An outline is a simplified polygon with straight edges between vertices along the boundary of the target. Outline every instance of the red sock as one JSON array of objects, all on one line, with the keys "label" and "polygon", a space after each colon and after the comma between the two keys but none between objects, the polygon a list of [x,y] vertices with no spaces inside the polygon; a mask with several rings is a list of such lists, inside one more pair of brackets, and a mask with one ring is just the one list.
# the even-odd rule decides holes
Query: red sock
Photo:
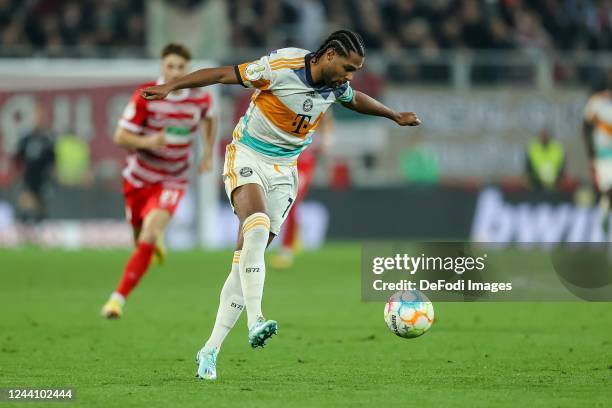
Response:
[{"label": "red sock", "polygon": [[134,252],[126,265],[123,276],[116,291],[118,293],[125,297],[127,297],[137,284],[141,278],[146,272],[150,264],[153,254],[155,248],[154,244],[139,242]]},{"label": "red sock", "polygon": [[290,211],[285,222],[286,224],[282,240],[282,244],[283,248],[291,250],[293,249],[295,239],[297,230],[296,213],[296,205]]}]

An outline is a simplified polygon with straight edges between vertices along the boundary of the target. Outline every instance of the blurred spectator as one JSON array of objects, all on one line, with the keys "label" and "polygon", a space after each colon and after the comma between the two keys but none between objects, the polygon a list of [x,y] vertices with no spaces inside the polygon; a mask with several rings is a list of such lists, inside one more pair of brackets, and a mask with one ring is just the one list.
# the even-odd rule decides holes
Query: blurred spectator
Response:
[{"label": "blurred spectator", "polygon": [[11,0],[0,0],[0,27],[6,27],[9,23],[14,17],[12,2]]},{"label": "blurred spectator", "polygon": [[326,31],[326,20],[325,9],[319,0],[289,0],[291,5],[296,11],[298,20],[297,27],[298,38],[301,46],[307,49],[316,49],[328,34]]},{"label": "blurred spectator", "polygon": [[58,137],[55,146],[56,166],[55,164],[57,178],[57,182],[64,186],[81,186],[89,184],[93,178],[90,169],[91,163],[90,156],[90,148],[88,143],[74,134],[69,132]]},{"label": "blurred spectator", "polygon": [[522,48],[529,49],[547,49],[551,47],[552,43],[549,35],[543,27],[539,16],[535,12],[523,10],[517,13],[515,31],[516,41]]},{"label": "blurred spectator", "polygon": [[440,174],[440,169],[438,161],[433,151],[426,146],[424,137],[420,134],[412,138],[411,147],[400,154],[400,165],[401,171],[406,180],[412,183],[423,184],[434,184],[439,182]]},{"label": "blurred spectator", "polygon": [[463,40],[468,47],[474,49],[485,49],[490,48],[490,36],[488,30],[487,23],[481,7],[477,0],[465,0],[462,5],[460,13],[463,24],[462,25],[462,36]]},{"label": "blurred spectator", "polygon": [[4,53],[25,54],[17,49],[33,49],[43,55],[56,56],[80,56],[79,52],[83,47],[86,52],[84,56],[91,56],[91,51],[99,47],[145,47],[144,0],[129,0],[125,1],[113,0],[62,0],[30,1],[0,0],[0,46],[4,46]]},{"label": "blurred spectator", "polygon": [[15,158],[19,167],[23,168],[23,188],[19,195],[17,204],[20,219],[27,222],[37,222],[43,219],[45,215],[45,204],[44,197],[45,189],[51,178],[52,169],[55,161],[54,142],[49,120],[48,113],[43,105],[37,105],[34,128],[20,140]]},{"label": "blurred spectator", "polygon": [[[237,47],[277,48],[291,44],[307,48],[315,48],[327,32],[344,27],[360,32],[368,48],[382,50],[396,50],[400,47],[428,50],[465,48],[480,49],[508,49],[516,46],[528,49],[571,49],[584,48],[603,51],[612,50],[612,0],[228,0],[227,4],[228,18],[232,28],[232,43]],[[0,0],[0,45],[27,47],[46,52],[51,46],[54,54],[74,53],[73,47],[86,47],[88,57],[92,47],[145,47],[146,27],[144,23],[145,7],[148,3],[143,0],[32,0],[28,1]],[[171,3],[189,10],[201,5],[209,0],[178,0]]]},{"label": "blurred spectator", "polygon": [[229,5],[229,15],[233,32],[232,37],[234,45],[240,47],[253,47],[276,48],[293,44],[293,45],[303,43],[299,38],[293,40],[291,37],[295,29],[294,24],[298,21],[297,10],[286,1],[278,0],[230,0]]},{"label": "blurred spectator", "polygon": [[489,45],[491,49],[498,49],[503,50],[510,49],[514,48],[515,44],[512,38],[508,27],[504,21],[500,18],[495,18],[490,21],[488,29],[489,41]]},{"label": "blurred spectator", "polygon": [[545,190],[550,191],[558,189],[565,169],[565,163],[566,159],[564,147],[561,143],[553,139],[551,133],[546,129],[542,129],[538,137],[534,139],[529,143],[526,155],[526,169],[528,179],[532,188],[536,190]]},{"label": "blurred spectator", "polygon": [[173,5],[181,7],[188,9],[190,9],[200,5],[206,1],[207,0],[169,0],[167,1],[173,3]]}]

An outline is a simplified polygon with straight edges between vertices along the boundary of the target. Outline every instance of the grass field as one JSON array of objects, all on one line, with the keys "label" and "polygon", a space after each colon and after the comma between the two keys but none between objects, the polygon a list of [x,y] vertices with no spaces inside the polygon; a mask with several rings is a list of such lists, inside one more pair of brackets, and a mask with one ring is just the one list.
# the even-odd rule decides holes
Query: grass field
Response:
[{"label": "grass field", "polygon": [[612,405],[612,305],[603,303],[436,303],[436,314],[440,319],[425,337],[404,341],[388,331],[382,319],[383,304],[360,302],[359,246],[334,244],[320,251],[302,255],[292,271],[268,271],[264,303],[267,316],[279,320],[280,332],[265,349],[249,349],[244,315],[226,342],[218,360],[219,380],[210,384],[195,380],[194,354],[209,334],[216,311],[219,292],[231,263],[231,252],[172,252],[165,267],[154,266],[130,299],[122,321],[104,321],[97,313],[116,283],[128,252],[0,250],[0,387],[74,387],[77,398],[66,406],[229,407],[366,407],[379,406],[445,407],[452,406],[605,407]]}]

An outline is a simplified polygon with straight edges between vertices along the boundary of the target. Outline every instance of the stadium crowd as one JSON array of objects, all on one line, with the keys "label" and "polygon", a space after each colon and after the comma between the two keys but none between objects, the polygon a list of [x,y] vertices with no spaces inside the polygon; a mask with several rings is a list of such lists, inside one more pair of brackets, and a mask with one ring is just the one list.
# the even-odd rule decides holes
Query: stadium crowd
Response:
[{"label": "stadium crowd", "polygon": [[[356,30],[363,36],[368,48],[392,50],[398,48],[431,48],[450,49],[461,48],[484,49],[508,49],[525,47],[571,49],[612,50],[612,1],[550,0],[325,0],[293,1],[233,0],[230,15],[234,27],[233,44],[256,46],[266,46],[277,30],[286,31],[281,23],[303,25],[304,30],[292,30],[295,36],[309,31],[312,38],[314,31],[327,29],[320,21],[336,27],[349,27]],[[288,43],[294,43],[296,38],[288,38]]]},{"label": "stadium crowd", "polygon": [[54,0],[0,0],[0,45],[5,55],[29,57],[34,53],[41,52],[48,56],[86,56],[97,55],[105,48],[142,48],[145,44],[144,0],[105,0],[101,1],[89,0],[76,1]]},{"label": "stadium crowd", "polygon": [[[272,48],[289,44],[302,44],[307,48],[317,45],[329,30],[339,27],[351,28],[361,33],[368,48],[389,51],[400,49],[519,49],[526,48],[572,50],[612,50],[612,0],[340,0],[230,0],[225,2],[230,30],[230,43],[236,47],[255,47]],[[5,50],[18,49],[26,56],[33,51],[44,51],[46,55],[62,55],[76,49],[83,50],[108,47],[121,48],[145,48],[145,0],[80,0],[0,0],[0,44]],[[174,7],[193,8],[217,0],[183,0],[171,2]]]}]

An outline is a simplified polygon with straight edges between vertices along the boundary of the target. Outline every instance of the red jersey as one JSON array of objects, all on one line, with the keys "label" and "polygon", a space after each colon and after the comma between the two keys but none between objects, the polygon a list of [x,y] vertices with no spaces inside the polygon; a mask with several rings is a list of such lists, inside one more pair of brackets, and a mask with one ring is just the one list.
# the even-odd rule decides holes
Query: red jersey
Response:
[{"label": "red jersey", "polygon": [[188,172],[191,155],[191,147],[198,132],[199,125],[203,118],[210,117],[212,113],[213,101],[210,93],[200,88],[178,90],[177,94],[169,94],[164,100],[146,100],[140,96],[140,89],[162,83],[161,82],[143,84],[139,89],[135,91],[119,122],[119,126],[129,131],[143,136],[153,134],[161,131],[165,131],[166,145],[161,149],[139,149],[130,154],[127,158],[127,165],[123,172],[124,179],[136,187],[142,187],[152,184],[161,183],[164,187],[176,189],[185,189],[188,184]]}]

